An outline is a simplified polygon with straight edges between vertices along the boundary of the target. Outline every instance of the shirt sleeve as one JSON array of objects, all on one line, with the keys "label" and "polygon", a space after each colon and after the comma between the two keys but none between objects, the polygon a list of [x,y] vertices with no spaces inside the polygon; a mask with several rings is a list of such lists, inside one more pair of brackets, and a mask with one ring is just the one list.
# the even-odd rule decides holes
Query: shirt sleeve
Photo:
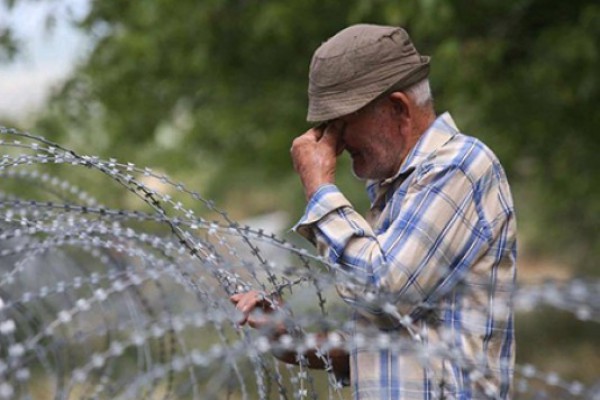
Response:
[{"label": "shirt sleeve", "polygon": [[[367,317],[383,318],[389,322],[389,312],[382,309],[383,299],[402,315],[409,315],[416,319],[422,311],[433,305],[460,281],[468,269],[490,246],[489,228],[481,215],[477,185],[458,167],[446,166],[434,166],[417,174],[404,193],[396,192],[391,200],[388,227],[376,234],[365,219],[355,211],[339,190],[333,185],[327,185],[320,188],[310,200],[305,214],[296,226],[296,231],[313,242],[322,256],[327,257],[331,264],[339,266],[337,272],[351,279],[339,279],[338,290],[343,299]],[[378,302],[368,302],[375,294]]]}]

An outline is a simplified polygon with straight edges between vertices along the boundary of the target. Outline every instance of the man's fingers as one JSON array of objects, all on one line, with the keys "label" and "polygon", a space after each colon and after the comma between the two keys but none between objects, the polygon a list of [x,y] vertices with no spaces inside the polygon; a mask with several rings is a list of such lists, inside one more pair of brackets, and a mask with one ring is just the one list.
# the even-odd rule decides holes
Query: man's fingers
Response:
[{"label": "man's fingers", "polygon": [[230,296],[230,301],[234,304],[236,309],[242,313],[242,319],[238,323],[243,326],[247,321],[249,313],[255,308],[256,304],[256,300],[258,297],[256,290],[244,293],[238,293]]},{"label": "man's fingers", "polygon": [[315,128],[312,128],[307,131],[293,140],[290,150],[293,153],[298,149],[310,143],[316,143],[320,140],[322,136],[322,132]]},{"label": "man's fingers", "polygon": [[309,140],[319,141],[323,135],[324,130],[323,129],[319,129],[319,127],[314,127],[305,132],[301,137],[302,137]]},{"label": "man's fingers", "polygon": [[[319,142],[331,147],[332,148],[336,149],[336,155],[339,147],[343,145],[341,138],[341,130],[334,126],[329,126],[325,131]],[[342,149],[343,151],[343,146]]]},{"label": "man's fingers", "polygon": [[242,325],[246,324],[250,315],[254,308],[246,302],[239,302],[236,307],[236,308],[242,315],[240,319],[237,323],[240,325]]},{"label": "man's fingers", "polygon": [[312,144],[319,143],[327,136],[332,133],[335,135],[339,136],[341,131],[340,124],[341,122],[337,121],[332,123],[322,124],[312,128],[307,131],[293,140],[292,146],[290,150],[294,152],[294,148],[298,148],[310,143]]},{"label": "man's fingers", "polygon": [[[250,324],[252,326],[264,325],[265,321],[269,321],[265,317],[265,313],[270,313],[278,308],[281,303],[281,298],[277,295],[266,297],[265,293],[256,290],[252,290],[244,293],[238,293],[229,297],[230,301],[234,304],[236,309],[241,312],[242,316],[238,323],[240,325]],[[256,308],[259,308],[259,315],[255,315]]]},{"label": "man's fingers", "polygon": [[261,329],[270,327],[275,330],[280,334],[285,331],[285,327],[281,324],[277,325],[268,315],[280,307],[282,300],[276,293],[269,297],[263,292],[252,290],[245,293],[238,293],[230,296],[230,301],[235,304],[235,308],[241,313],[240,319],[236,322],[239,326],[248,325],[254,328]]},{"label": "man's fingers", "polygon": [[272,303],[269,298],[268,300],[263,293],[256,291],[251,291],[244,293],[240,293],[230,296],[230,301],[235,305],[238,310],[245,313],[249,312],[258,307],[265,309],[273,309]]}]

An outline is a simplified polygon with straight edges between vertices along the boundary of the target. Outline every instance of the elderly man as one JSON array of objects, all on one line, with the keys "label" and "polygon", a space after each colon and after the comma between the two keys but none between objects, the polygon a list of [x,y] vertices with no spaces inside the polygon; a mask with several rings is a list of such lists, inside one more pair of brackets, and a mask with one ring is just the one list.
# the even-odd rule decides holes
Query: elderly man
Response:
[{"label": "elderly man", "polygon": [[[310,69],[308,121],[318,124],[294,140],[291,151],[295,169],[299,175],[308,201],[306,212],[296,227],[298,232],[316,245],[319,252],[338,268],[336,274],[352,277],[352,283],[340,282],[337,288],[341,297],[355,309],[355,331],[372,327],[407,338],[413,332],[415,352],[355,347],[348,353],[341,350],[332,352],[333,367],[339,375],[349,371],[355,399],[456,399],[509,398],[514,362],[514,332],[511,299],[515,279],[516,229],[512,198],[505,174],[495,155],[480,140],[461,134],[448,112],[436,117],[428,83],[429,58],[419,54],[402,28],[370,25],[355,25],[341,31],[319,47],[313,57]],[[364,219],[335,185],[336,158],[344,149],[351,154],[353,173],[365,181],[372,206]],[[254,325],[260,325],[249,312],[264,304],[253,292],[234,296],[232,300]],[[322,362],[308,354],[309,366],[322,367]],[[430,347],[431,358],[424,361],[423,350]],[[290,355],[279,355],[285,361],[295,361]]]}]

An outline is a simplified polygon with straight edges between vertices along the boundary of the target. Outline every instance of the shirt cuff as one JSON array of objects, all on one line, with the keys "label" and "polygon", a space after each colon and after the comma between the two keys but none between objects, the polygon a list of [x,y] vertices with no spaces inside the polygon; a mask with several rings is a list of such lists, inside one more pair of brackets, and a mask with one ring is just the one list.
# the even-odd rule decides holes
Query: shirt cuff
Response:
[{"label": "shirt cuff", "polygon": [[318,189],[309,200],[304,214],[302,217],[292,229],[294,231],[313,243],[315,242],[315,238],[312,226],[318,222],[331,212],[344,207],[351,207],[351,204],[334,184],[326,184],[319,187]]}]

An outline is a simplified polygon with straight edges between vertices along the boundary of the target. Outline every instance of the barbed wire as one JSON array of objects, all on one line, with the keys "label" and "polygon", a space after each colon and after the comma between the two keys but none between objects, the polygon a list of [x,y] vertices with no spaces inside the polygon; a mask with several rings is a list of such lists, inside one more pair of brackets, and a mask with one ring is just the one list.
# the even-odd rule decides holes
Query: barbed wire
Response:
[{"label": "barbed wire", "polygon": [[[488,382],[485,362],[474,363],[449,340],[436,344],[423,344],[421,327],[392,307],[387,297],[372,292],[369,304],[390,313],[403,329],[392,333],[368,326],[342,339],[340,335],[354,329],[349,317],[350,310],[331,296],[337,285],[360,285],[342,269],[274,234],[236,222],[212,202],[165,175],[129,163],[83,155],[26,132],[0,127],[0,179],[5,183],[0,187],[0,386],[0,398],[36,398],[39,391],[56,398],[217,398],[342,399],[350,395],[335,375],[329,353],[334,348],[386,350],[420,359],[424,367],[439,359],[451,360],[480,385],[487,399],[499,398],[494,385]],[[569,281],[520,284],[511,300],[516,311],[526,312],[544,305],[572,313],[575,318],[590,323],[600,322],[600,281],[575,279]],[[600,398],[595,389],[600,382],[583,385],[529,364],[515,367],[515,397]],[[251,289],[260,290],[269,302],[285,294],[287,300],[273,318],[287,327],[289,333],[274,340],[270,332],[238,326],[240,315],[228,300],[230,295]],[[139,209],[112,208],[99,202],[86,190],[51,172],[50,165],[71,169],[83,167],[84,173],[103,175],[112,186],[105,189],[131,192],[140,202]],[[307,368],[306,349],[315,348],[326,369],[325,378]],[[298,366],[282,366],[270,354],[283,351],[296,351]],[[150,177],[166,188],[162,193],[144,181]],[[319,342],[314,330],[330,332]],[[444,305],[434,305],[432,311],[445,312]]]}]

